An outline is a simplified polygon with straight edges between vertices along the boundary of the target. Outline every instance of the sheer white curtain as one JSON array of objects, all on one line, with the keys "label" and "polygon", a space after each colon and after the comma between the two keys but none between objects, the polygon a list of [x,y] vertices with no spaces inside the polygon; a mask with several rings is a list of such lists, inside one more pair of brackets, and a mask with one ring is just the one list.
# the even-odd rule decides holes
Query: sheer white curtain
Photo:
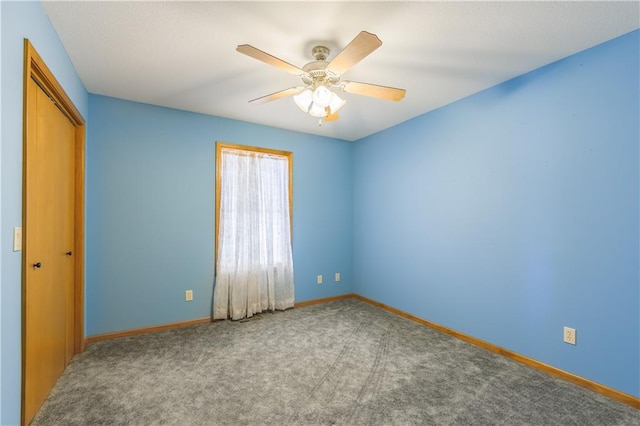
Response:
[{"label": "sheer white curtain", "polygon": [[223,149],[220,158],[221,175],[220,190],[220,211],[218,229],[218,254],[213,312],[214,319],[228,318],[241,319],[266,310],[282,310],[294,306],[294,290],[290,222],[289,185],[289,161],[286,157],[251,151]]}]

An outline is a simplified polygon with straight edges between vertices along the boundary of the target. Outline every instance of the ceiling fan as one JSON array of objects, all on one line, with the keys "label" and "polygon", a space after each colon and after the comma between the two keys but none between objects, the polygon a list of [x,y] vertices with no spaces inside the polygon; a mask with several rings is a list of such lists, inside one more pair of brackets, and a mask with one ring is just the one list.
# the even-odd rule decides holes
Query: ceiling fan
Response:
[{"label": "ceiling fan", "polygon": [[300,77],[304,85],[290,88],[251,100],[249,102],[263,103],[289,96],[293,96],[296,103],[300,109],[319,119],[319,125],[323,124],[321,120],[330,121],[338,119],[338,111],[345,103],[330,87],[348,93],[368,96],[387,100],[400,101],[405,95],[406,91],[402,89],[366,83],[342,80],[342,75],[352,67],[382,45],[381,40],[374,34],[362,30],[331,62],[327,61],[330,51],[328,47],[321,45],[315,46],[312,50],[312,55],[316,59],[300,68],[247,44],[237,46],[236,51]]}]

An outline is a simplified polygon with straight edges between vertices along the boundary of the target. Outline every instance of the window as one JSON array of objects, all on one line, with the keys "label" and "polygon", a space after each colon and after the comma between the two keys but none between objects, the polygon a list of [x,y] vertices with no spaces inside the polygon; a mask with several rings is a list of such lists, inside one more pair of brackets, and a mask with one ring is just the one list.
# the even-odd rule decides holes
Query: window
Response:
[{"label": "window", "polygon": [[293,271],[291,243],[292,194],[292,154],[288,152],[218,143],[216,151],[216,282],[214,292],[214,318],[225,318],[240,319],[265,310],[284,309],[293,306]]}]

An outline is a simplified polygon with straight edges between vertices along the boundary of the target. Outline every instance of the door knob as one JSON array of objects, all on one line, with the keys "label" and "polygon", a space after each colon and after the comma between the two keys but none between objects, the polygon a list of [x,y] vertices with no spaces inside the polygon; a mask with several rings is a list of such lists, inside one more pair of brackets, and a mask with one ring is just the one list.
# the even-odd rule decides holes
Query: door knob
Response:
[{"label": "door knob", "polygon": [[69,251],[65,253],[67,257],[73,256],[72,255],[72,251]]},{"label": "door knob", "polygon": [[32,265],[34,269],[37,269],[41,268],[42,265],[41,262],[36,262],[38,263],[35,263]]}]

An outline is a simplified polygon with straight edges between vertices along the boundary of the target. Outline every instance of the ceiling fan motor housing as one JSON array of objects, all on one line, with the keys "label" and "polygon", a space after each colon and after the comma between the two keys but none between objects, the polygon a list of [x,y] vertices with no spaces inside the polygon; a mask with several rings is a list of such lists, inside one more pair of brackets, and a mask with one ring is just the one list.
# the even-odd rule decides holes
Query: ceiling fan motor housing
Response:
[{"label": "ceiling fan motor housing", "polygon": [[329,55],[330,51],[328,47],[320,45],[316,46],[312,49],[312,56],[318,61],[325,61]]},{"label": "ceiling fan motor housing", "polygon": [[322,85],[334,85],[338,83],[341,77],[327,69],[329,62],[326,60],[331,50],[325,46],[318,45],[312,49],[312,54],[316,60],[308,63],[301,69],[306,72],[301,77],[304,85],[316,87]]}]

